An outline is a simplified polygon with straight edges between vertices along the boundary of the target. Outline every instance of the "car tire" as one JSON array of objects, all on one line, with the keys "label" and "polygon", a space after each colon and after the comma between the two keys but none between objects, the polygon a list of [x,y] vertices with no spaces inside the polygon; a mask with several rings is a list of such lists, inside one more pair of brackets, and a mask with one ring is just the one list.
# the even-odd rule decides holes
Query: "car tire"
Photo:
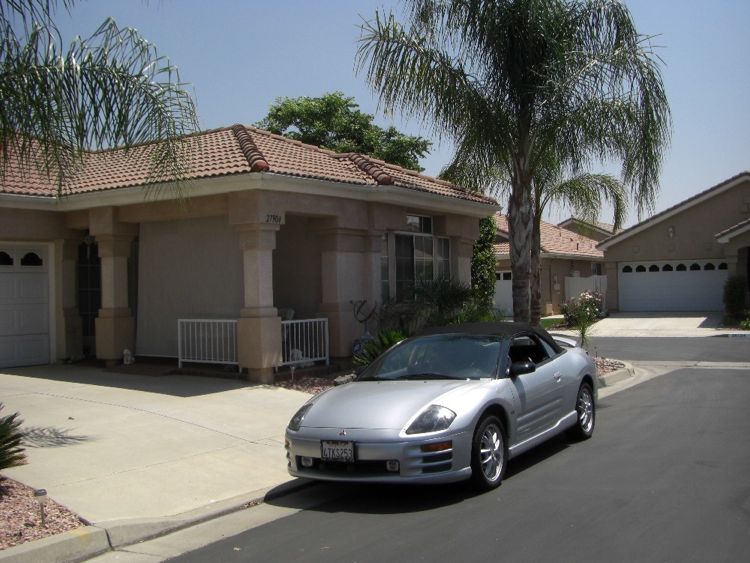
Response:
[{"label": "car tire", "polygon": [[576,399],[575,412],[576,410],[576,425],[569,430],[569,437],[574,440],[579,441],[589,439],[593,435],[596,419],[596,410],[594,397],[592,387],[588,382],[583,382],[580,387]]},{"label": "car tire", "polygon": [[475,488],[481,491],[488,491],[499,486],[504,476],[507,464],[508,454],[505,428],[498,416],[490,415],[481,419],[475,430],[472,443],[471,465],[472,469],[472,481]]}]

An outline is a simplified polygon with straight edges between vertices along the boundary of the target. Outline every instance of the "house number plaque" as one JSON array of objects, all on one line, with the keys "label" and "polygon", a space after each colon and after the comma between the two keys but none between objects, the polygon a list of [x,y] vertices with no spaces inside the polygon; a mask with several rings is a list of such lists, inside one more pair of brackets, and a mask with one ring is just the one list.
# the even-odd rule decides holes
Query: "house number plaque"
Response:
[{"label": "house number plaque", "polygon": [[284,223],[282,214],[272,213],[267,213],[266,216],[265,222],[267,223],[280,225]]}]

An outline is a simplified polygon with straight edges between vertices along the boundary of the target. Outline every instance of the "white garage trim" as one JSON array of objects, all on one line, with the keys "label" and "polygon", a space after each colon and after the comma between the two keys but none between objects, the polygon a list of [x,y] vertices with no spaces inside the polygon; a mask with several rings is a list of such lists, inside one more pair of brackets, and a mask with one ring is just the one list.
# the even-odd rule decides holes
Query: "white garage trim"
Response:
[{"label": "white garage trim", "polygon": [[649,311],[723,311],[723,288],[728,275],[728,266],[726,260],[722,258],[711,259],[639,262],[618,262],[618,292],[619,310],[626,312]]},{"label": "white garage trim", "polygon": [[[13,265],[0,265],[0,273],[3,295],[0,296],[0,309],[14,312],[13,317],[5,314],[4,323],[0,329],[4,331],[0,336],[6,348],[4,355],[0,353],[0,367],[13,367],[51,363],[56,357],[56,325],[55,308],[57,300],[55,280],[56,266],[55,268],[56,255],[54,243],[36,242],[0,242],[0,252],[7,254],[1,258],[11,258]],[[21,260],[31,253],[36,255],[43,261],[41,266],[22,265]],[[26,354],[19,352],[24,345],[28,346]],[[34,287],[36,282],[42,282],[42,287]],[[22,323],[28,323],[24,328]]]}]

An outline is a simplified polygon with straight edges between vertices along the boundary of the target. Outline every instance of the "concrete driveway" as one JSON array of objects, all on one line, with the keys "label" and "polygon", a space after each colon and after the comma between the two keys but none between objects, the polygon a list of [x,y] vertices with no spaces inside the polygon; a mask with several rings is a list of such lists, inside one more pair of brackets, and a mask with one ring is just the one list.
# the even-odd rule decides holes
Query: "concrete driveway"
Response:
[{"label": "concrete driveway", "polygon": [[27,449],[28,465],[4,471],[4,475],[35,488],[46,488],[50,496],[94,524],[132,518],[158,518],[184,513],[245,495],[250,499],[262,496],[265,491],[289,480],[283,444],[285,427],[292,414],[310,397],[305,393],[239,381],[189,376],[150,376],[115,374],[92,368],[72,366],[48,366],[7,370],[0,374],[0,396],[5,404],[4,415],[19,411],[29,438]]},{"label": "concrete driveway", "polygon": [[594,337],[697,337],[714,336],[742,332],[735,329],[723,329],[723,314],[719,312],[697,313],[688,312],[684,313],[661,312],[645,313],[613,313],[608,317],[596,323],[590,330],[589,335]]}]

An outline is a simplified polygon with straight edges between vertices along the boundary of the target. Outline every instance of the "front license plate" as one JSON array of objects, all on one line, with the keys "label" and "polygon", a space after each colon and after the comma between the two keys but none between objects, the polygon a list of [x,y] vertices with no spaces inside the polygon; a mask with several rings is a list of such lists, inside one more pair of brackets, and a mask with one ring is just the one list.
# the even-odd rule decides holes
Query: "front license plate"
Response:
[{"label": "front license plate", "polygon": [[327,461],[353,463],[355,461],[354,456],[354,446],[353,442],[347,441],[321,441],[321,457],[323,461]]}]

